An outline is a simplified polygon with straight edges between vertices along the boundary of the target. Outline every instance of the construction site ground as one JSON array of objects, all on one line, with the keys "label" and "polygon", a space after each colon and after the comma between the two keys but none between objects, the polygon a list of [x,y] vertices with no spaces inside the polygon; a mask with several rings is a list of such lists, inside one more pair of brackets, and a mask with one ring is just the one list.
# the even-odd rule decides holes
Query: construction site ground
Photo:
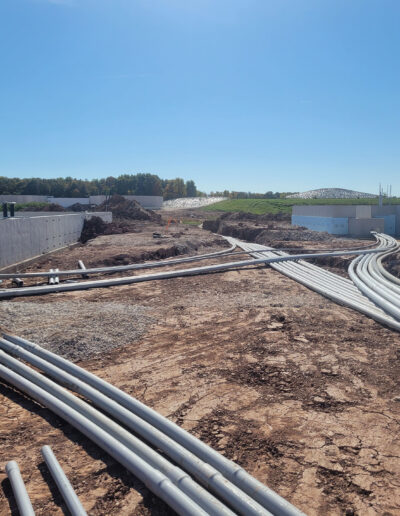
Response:
[{"label": "construction site ground", "polygon": [[[352,310],[336,304],[266,266],[100,289],[15,299],[0,303],[0,326],[62,354],[129,393],[203,440],[310,515],[400,515],[400,387],[399,383],[400,337],[397,333]],[[7,461],[17,459],[37,515],[62,515],[65,508],[41,458],[40,446],[50,444],[89,514],[94,515],[166,515],[174,513],[127,471],[76,430],[49,411],[4,383],[0,383],[0,514],[18,514],[4,468]],[[222,238],[191,224],[171,225],[167,238],[153,239],[153,231],[165,233],[165,227],[142,221],[134,233],[99,237],[82,246],[46,257],[28,270],[75,269],[79,258],[88,266],[113,265],[184,254],[207,253],[227,245]],[[321,242],[300,242],[302,247],[354,246],[369,243],[333,239]],[[342,261],[326,265],[345,275]],[[223,260],[212,259],[199,263],[206,264]],[[299,244],[288,240],[287,246]]]}]

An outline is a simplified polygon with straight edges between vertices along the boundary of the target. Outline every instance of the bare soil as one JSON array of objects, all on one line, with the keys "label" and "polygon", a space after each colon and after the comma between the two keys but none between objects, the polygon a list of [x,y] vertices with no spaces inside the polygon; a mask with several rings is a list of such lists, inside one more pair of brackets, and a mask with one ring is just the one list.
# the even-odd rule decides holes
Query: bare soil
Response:
[{"label": "bare soil", "polygon": [[[128,392],[191,432],[245,468],[257,478],[278,492],[309,515],[400,515],[400,384],[400,335],[354,311],[335,304],[265,266],[203,276],[180,278],[104,289],[16,299],[10,304],[47,305],[76,304],[76,316],[83,303],[103,309],[109,302],[139,307],[135,317],[145,314],[147,323],[137,335],[134,320],[121,346],[95,353],[95,343],[85,347],[86,357],[79,356],[79,364]],[[164,515],[173,513],[135,478],[77,431],[50,412],[5,384],[0,384],[0,451],[1,467],[0,514],[17,513],[4,468],[6,461],[17,459],[37,515],[62,515],[64,508],[40,456],[40,446],[50,443],[90,515]],[[165,240],[152,239],[153,226],[143,223],[140,233],[100,237],[84,246],[41,260],[42,269],[73,267],[80,258],[87,266],[107,264],[120,254],[132,261],[155,256],[183,243],[189,254],[223,248],[217,236],[195,227],[178,225]],[[71,308],[69,319],[56,318],[57,332],[66,332],[65,344],[57,349],[68,356],[68,334],[74,314]],[[22,337],[28,333],[26,320],[7,318],[7,325]],[[82,340],[90,341],[96,319],[88,317],[82,331]],[[38,329],[29,326],[29,337],[39,343],[43,334],[37,314]],[[0,321],[5,321],[10,302],[0,305]],[[109,332],[123,319],[117,310]],[[317,244],[313,240],[302,244],[311,248]],[[195,241],[197,250],[188,243]]]}]

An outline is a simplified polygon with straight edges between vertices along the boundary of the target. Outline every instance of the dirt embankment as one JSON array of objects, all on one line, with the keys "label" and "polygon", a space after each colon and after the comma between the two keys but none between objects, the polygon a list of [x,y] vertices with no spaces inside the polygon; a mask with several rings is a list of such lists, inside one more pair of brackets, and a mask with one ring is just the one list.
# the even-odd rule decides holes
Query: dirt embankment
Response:
[{"label": "dirt embankment", "polygon": [[97,208],[98,211],[110,211],[113,213],[113,217],[117,219],[130,220],[151,220],[155,222],[161,222],[161,216],[153,211],[143,208],[136,200],[128,200],[119,195],[113,195],[112,197],[101,204]]},{"label": "dirt embankment", "polygon": [[115,195],[98,206],[96,211],[111,211],[113,215],[113,223],[105,223],[100,217],[95,216],[88,220],[85,220],[81,235],[80,242],[85,243],[89,240],[97,237],[101,235],[106,235],[136,232],[137,228],[135,221],[149,221],[160,224],[162,223],[162,219],[160,215],[151,210],[144,209],[136,200],[128,200],[119,195]]},{"label": "dirt embankment", "polygon": [[325,232],[315,232],[299,226],[292,226],[288,216],[284,214],[255,215],[250,213],[227,213],[214,220],[206,220],[203,224],[203,228],[217,233],[267,245],[275,245],[280,242],[297,241],[313,241],[320,242],[333,240],[335,238]]}]

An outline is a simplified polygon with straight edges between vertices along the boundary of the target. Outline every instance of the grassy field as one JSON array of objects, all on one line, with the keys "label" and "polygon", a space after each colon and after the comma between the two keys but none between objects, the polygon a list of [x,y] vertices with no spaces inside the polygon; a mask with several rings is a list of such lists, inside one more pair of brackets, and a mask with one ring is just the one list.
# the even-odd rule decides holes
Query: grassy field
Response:
[{"label": "grassy field", "polygon": [[[245,212],[258,214],[273,213],[271,214],[282,213],[291,214],[293,205],[316,205],[339,204],[353,205],[354,204],[361,204],[370,205],[378,203],[378,199],[365,198],[367,199],[236,199],[221,201],[207,206],[201,209],[208,211],[235,212]],[[400,204],[400,198],[391,198],[392,204]]]}]

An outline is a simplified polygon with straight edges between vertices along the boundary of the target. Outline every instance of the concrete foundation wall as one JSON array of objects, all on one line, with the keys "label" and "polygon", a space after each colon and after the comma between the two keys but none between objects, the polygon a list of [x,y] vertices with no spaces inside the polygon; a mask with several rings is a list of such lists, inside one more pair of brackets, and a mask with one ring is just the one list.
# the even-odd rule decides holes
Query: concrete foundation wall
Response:
[{"label": "concrete foundation wall", "polygon": [[99,216],[107,222],[112,222],[112,214],[109,212],[98,212],[94,213],[80,213],[74,214],[52,215],[29,217],[18,217],[14,218],[0,219],[0,268],[31,258],[76,242],[79,240],[85,218],[89,219],[93,216]]},{"label": "concrete foundation wall", "polygon": [[350,218],[348,223],[349,229],[348,235],[358,237],[371,237],[371,231],[384,232],[385,222],[383,218],[360,218],[358,219],[354,218]]},{"label": "concrete foundation wall", "polygon": [[29,195],[0,195],[0,202],[15,202],[19,203],[38,202],[47,202],[47,196]]},{"label": "concrete foundation wall", "polygon": [[295,205],[292,209],[292,215],[306,216],[317,217],[334,217],[338,218],[349,217],[356,217],[356,205]]},{"label": "concrete foundation wall", "polygon": [[57,204],[63,207],[63,208],[67,208],[77,203],[90,206],[89,205],[89,199],[88,197],[84,198],[64,198],[48,197],[46,202]]},{"label": "concrete foundation wall", "polygon": [[303,226],[309,229],[316,231],[323,231],[327,232],[331,234],[342,235],[346,235],[348,232],[348,218],[344,217],[324,217],[312,216],[292,215],[292,224],[294,225]]},{"label": "concrete foundation wall", "polygon": [[395,235],[396,233],[396,215],[379,215],[373,218],[376,219],[383,219],[384,223],[384,230],[383,232],[389,235]]}]

